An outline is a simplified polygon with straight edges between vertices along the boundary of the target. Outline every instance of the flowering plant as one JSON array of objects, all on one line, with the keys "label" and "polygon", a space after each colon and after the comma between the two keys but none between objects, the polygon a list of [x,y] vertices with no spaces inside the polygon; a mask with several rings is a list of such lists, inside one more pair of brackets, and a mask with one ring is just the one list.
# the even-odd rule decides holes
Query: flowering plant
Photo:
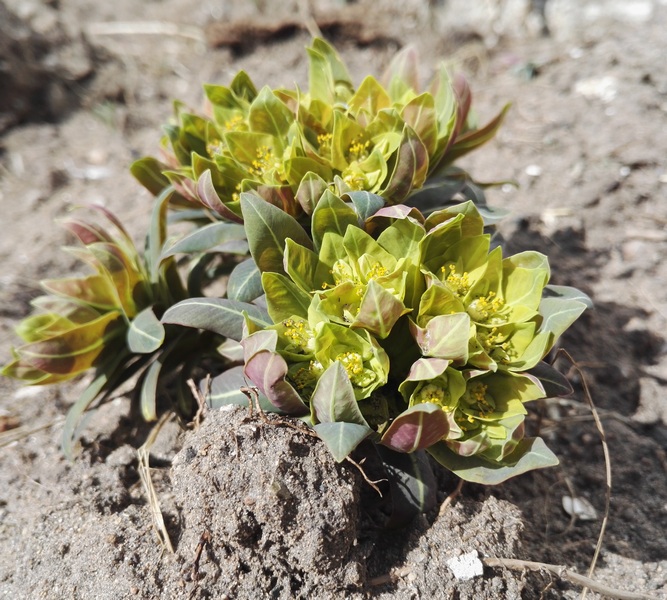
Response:
[{"label": "flowering plant", "polygon": [[[528,470],[555,464],[556,458],[539,438],[527,437],[524,427],[527,402],[568,390],[567,382],[543,361],[556,340],[585,309],[589,299],[575,289],[549,285],[547,257],[532,251],[504,258],[485,229],[499,214],[486,206],[482,188],[453,162],[494,136],[507,108],[482,128],[475,126],[468,84],[440,69],[426,92],[416,82],[417,58],[410,49],[398,54],[382,81],[367,76],[357,88],[332,46],[317,38],[308,49],[310,82],[308,91],[264,88],[258,91],[243,71],[228,86],[207,85],[208,116],[195,115],[176,104],[176,123],[167,127],[162,159],[141,158],[131,171],[156,197],[144,254],[139,253],[119,221],[105,209],[98,209],[117,231],[113,235],[92,222],[71,220],[66,225],[84,247],[71,251],[94,269],[90,276],[43,282],[48,295],[35,301],[36,312],[18,326],[24,342],[2,372],[33,384],[53,384],[92,369],[95,377],[69,413],[63,443],[69,454],[81,414],[136,374],[140,411],[148,421],[169,407],[188,419],[196,411],[186,383],[213,375],[208,401],[213,406],[248,401],[240,389],[250,380],[260,390],[263,407],[303,418],[341,461],[366,440],[372,440],[392,473],[409,472],[423,489],[424,451],[464,479],[493,484]],[[167,236],[167,216],[189,223],[192,229],[175,241]],[[207,283],[224,284],[217,297],[206,296]]]}]

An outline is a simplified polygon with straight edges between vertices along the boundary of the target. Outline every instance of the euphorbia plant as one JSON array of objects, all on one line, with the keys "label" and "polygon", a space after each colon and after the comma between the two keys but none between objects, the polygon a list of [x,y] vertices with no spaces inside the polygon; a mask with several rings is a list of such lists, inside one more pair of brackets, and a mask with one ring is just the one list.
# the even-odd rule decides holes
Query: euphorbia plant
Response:
[{"label": "euphorbia plant", "polygon": [[[243,71],[228,86],[205,86],[210,108],[206,117],[190,113],[177,103],[177,123],[167,128],[162,160],[143,158],[131,167],[136,177],[157,196],[144,254],[138,252],[117,219],[101,208],[117,234],[79,220],[67,225],[85,247],[75,254],[94,268],[93,276],[44,283],[49,296],[35,301],[36,312],[18,327],[24,341],[2,373],[35,384],[55,383],[92,369],[95,378],[71,411],[64,431],[67,450],[82,412],[133,375],[139,375],[139,408],[148,421],[158,416],[158,397],[186,418],[194,412],[186,381],[212,373],[211,405],[246,402],[240,388],[250,380],[260,389],[265,407],[303,418],[314,427],[339,461],[350,455],[364,439],[373,441],[391,470],[423,470],[423,450],[464,479],[492,483],[556,461],[541,439],[524,435],[525,403],[556,392],[566,383],[542,361],[560,335],[584,309],[587,298],[575,290],[550,286],[546,256],[530,252],[504,258],[483,230],[489,216],[481,188],[452,163],[494,136],[506,110],[480,129],[473,122],[468,84],[440,69],[425,92],[418,87],[416,55],[409,50],[397,55],[382,82],[368,76],[356,88],[339,56],[325,41],[315,39],[309,50],[310,82],[308,91],[264,88],[258,90]],[[167,238],[166,226],[169,209],[175,219],[191,221],[192,230],[175,242]],[[205,297],[206,283],[225,283],[221,297]],[[457,194],[473,201],[457,204]]]}]

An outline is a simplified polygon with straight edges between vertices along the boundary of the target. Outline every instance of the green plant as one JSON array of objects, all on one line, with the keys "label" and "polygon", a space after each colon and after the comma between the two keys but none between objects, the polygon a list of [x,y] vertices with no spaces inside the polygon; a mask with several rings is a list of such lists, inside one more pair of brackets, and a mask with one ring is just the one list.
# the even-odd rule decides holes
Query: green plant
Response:
[{"label": "green plant", "polygon": [[[349,456],[364,439],[374,442],[392,478],[422,500],[411,503],[424,510],[429,467],[424,451],[464,479],[490,484],[557,461],[541,440],[524,436],[526,402],[567,391],[567,382],[542,361],[558,337],[583,311],[589,299],[576,290],[550,285],[547,258],[533,251],[505,258],[484,230],[500,213],[486,207],[483,190],[453,162],[494,136],[507,108],[482,129],[473,124],[468,85],[440,68],[428,91],[418,91],[416,56],[409,50],[397,55],[382,83],[369,76],[356,89],[339,57],[328,43],[316,39],[309,50],[310,90],[257,90],[243,71],[229,86],[205,86],[211,115],[195,116],[176,104],[177,124],[167,128],[162,161],[145,157],[132,166],[133,173],[156,197],[144,254],[138,252],[120,222],[102,207],[96,210],[115,227],[114,235],[90,221],[68,220],[66,225],[84,247],[70,251],[94,269],[88,277],[43,282],[48,295],[35,301],[35,312],[18,326],[23,341],[2,373],[35,384],[56,383],[94,369],[93,380],[69,412],[63,442],[68,455],[81,415],[134,375],[139,377],[137,406],[147,421],[169,408],[189,418],[196,410],[187,383],[211,373],[210,405],[248,402],[241,389],[250,379],[260,391],[263,408],[298,416],[313,426],[339,461]],[[189,222],[190,230],[175,241],[167,237],[167,219]],[[209,283],[225,285],[220,297],[205,296]]]}]

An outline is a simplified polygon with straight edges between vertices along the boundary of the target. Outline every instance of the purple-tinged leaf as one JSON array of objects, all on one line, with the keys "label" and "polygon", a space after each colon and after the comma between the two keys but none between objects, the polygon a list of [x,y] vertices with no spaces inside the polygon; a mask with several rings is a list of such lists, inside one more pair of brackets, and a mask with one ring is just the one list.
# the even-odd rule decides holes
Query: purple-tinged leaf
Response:
[{"label": "purple-tinged leaf", "polygon": [[461,135],[456,139],[454,144],[449,148],[443,158],[443,160],[446,164],[450,164],[462,156],[474,150],[492,139],[499,129],[511,105],[507,104],[503,108],[498,115],[483,127],[479,129],[472,130]]},{"label": "purple-tinged leaf", "polygon": [[394,170],[389,179],[389,185],[380,193],[383,197],[391,199],[392,203],[398,203],[407,198],[413,188],[418,188],[422,186],[427,176],[429,165],[429,158],[428,151],[418,136],[410,126],[405,126],[396,156],[396,162]]},{"label": "purple-tinged leaf", "polygon": [[432,318],[423,329],[410,320],[410,327],[411,333],[425,356],[465,362],[468,357],[468,343],[470,335],[470,318],[467,313],[456,313],[445,315],[439,315]]},{"label": "purple-tinged leaf", "polygon": [[441,440],[446,436],[449,430],[449,424],[445,413],[442,408],[430,403],[425,403],[412,406],[395,418],[389,427],[384,433],[381,440],[381,444],[400,452],[408,453],[427,448]]},{"label": "purple-tinged leaf", "polygon": [[382,339],[387,337],[397,320],[404,314],[410,312],[401,301],[383,287],[376,281],[371,279],[368,283],[365,293],[352,326],[364,328]]},{"label": "purple-tinged leaf", "polygon": [[327,181],[314,172],[307,172],[302,179],[296,192],[296,200],[307,215],[311,215],[323,193],[328,189]]},{"label": "purple-tinged leaf", "polygon": [[279,354],[266,350],[261,350],[250,357],[245,366],[244,371],[249,378],[269,400],[272,404],[285,413],[296,416],[304,416],[310,411],[297,392],[285,378],[288,371],[287,363]]},{"label": "purple-tinged leaf", "polygon": [[198,178],[196,189],[196,195],[202,204],[209,208],[221,216],[231,221],[238,223],[243,223],[243,219],[227,208],[220,198],[212,182],[211,172],[207,170]]},{"label": "purple-tinged leaf", "polygon": [[451,363],[451,361],[449,360],[438,358],[420,358],[413,364],[407,377],[406,376],[406,381],[428,381],[442,375]]},{"label": "purple-tinged leaf", "polygon": [[110,312],[93,321],[69,330],[51,338],[22,346],[17,349],[18,356],[25,362],[42,371],[57,375],[73,375],[84,371],[94,365],[102,352],[109,344],[111,339],[121,334],[125,328],[119,312]]}]

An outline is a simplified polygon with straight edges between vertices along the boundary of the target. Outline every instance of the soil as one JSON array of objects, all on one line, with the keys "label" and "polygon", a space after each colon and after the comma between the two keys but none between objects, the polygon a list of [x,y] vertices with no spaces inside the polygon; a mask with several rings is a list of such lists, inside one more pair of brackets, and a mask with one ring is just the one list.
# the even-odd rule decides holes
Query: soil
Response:
[{"label": "soil", "polygon": [[[667,162],[667,2],[661,0],[436,1],[410,0],[399,4],[383,0],[287,2],[185,1],[2,0],[0,4],[0,198],[2,208],[0,246],[0,361],[8,360],[17,322],[28,313],[40,279],[65,275],[80,267],[68,254],[56,251],[69,240],[54,221],[76,206],[96,201],[119,214],[139,243],[146,228],[152,198],[130,176],[127,165],[136,157],[155,153],[174,98],[199,108],[202,82],[226,83],[243,67],[258,85],[306,85],[305,51],[314,23],[337,46],[357,80],[367,73],[381,73],[397,49],[411,42],[420,50],[424,81],[442,59],[451,60],[470,79],[480,120],[488,119],[508,100],[513,106],[498,137],[463,164],[481,181],[517,181],[489,189],[488,202],[512,210],[499,228],[509,250],[535,249],[549,254],[554,283],[575,285],[589,293],[595,304],[560,341],[580,368],[561,356],[557,363],[577,388],[572,399],[535,404],[530,419],[560,459],[559,467],[526,474],[494,488],[465,484],[456,499],[445,500],[458,483],[441,469],[437,508],[398,532],[384,531],[368,499],[375,493],[353,465],[335,463],[318,441],[269,417],[269,423],[241,408],[208,412],[195,431],[168,422],[150,452],[152,476],[174,552],[160,546],[139,474],[137,452],[152,428],[137,421],[124,395],[99,409],[86,423],[77,460],[68,463],[59,447],[63,416],[86,384],[82,380],[53,389],[25,387],[0,379],[0,428],[5,429],[0,464],[0,596],[13,599],[108,598],[576,598],[581,590],[555,576],[489,567],[472,580],[456,579],[450,560],[475,551],[480,557],[514,558],[562,565],[586,575],[603,522],[607,484],[603,446],[583,389],[587,381],[603,425],[611,459],[612,492],[602,551],[592,578],[608,586],[646,597],[667,598]],[[572,518],[562,507],[565,495],[588,501],[595,513]]]}]

